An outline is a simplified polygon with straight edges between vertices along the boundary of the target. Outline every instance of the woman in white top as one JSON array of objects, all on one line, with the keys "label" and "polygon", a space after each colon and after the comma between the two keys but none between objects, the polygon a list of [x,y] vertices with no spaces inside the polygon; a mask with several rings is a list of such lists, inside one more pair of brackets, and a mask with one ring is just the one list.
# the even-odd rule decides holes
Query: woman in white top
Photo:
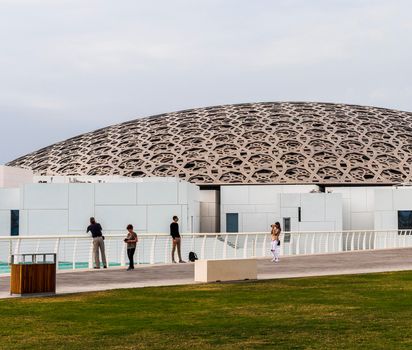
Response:
[{"label": "woman in white top", "polygon": [[272,238],[271,247],[271,251],[273,255],[272,263],[273,262],[277,262],[279,261],[280,247],[280,237],[281,229],[280,224],[281,223],[277,222],[273,225],[271,225],[271,240]]}]

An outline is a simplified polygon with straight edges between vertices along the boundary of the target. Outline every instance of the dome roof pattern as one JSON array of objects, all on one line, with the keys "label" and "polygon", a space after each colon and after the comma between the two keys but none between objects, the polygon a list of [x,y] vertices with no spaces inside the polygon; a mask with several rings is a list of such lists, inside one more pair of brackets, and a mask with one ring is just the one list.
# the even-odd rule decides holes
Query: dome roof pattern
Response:
[{"label": "dome roof pattern", "polygon": [[412,113],[380,108],[352,105],[325,103],[293,102],[271,102],[217,106],[181,111],[138,119],[87,133],[50,146],[12,161],[8,165],[31,169],[38,175],[120,175],[132,177],[161,176],[173,176],[198,184],[260,184],[391,184],[412,181]]}]

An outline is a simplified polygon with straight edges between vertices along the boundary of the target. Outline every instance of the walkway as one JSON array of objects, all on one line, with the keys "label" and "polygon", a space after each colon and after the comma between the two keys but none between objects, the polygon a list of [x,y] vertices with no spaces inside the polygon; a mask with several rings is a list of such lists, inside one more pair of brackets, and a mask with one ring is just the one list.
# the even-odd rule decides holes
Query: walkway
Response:
[{"label": "walkway", "polygon": [[[258,259],[258,279],[271,279],[331,275],[366,273],[390,271],[412,270],[412,248],[404,249],[350,252],[337,254],[283,257],[278,264],[271,263],[269,259]],[[188,263],[186,264],[140,266],[128,273],[124,268],[113,268],[106,270],[90,270],[71,272],[60,272],[57,276],[57,294],[105,290],[124,288],[136,288],[143,287],[190,284],[194,284],[194,264]],[[0,298],[9,297],[9,277],[0,277]]]}]

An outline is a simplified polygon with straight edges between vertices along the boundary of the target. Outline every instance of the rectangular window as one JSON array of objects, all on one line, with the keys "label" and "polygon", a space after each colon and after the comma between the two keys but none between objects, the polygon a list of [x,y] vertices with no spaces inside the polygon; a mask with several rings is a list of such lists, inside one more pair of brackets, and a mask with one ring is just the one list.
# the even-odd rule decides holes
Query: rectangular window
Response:
[{"label": "rectangular window", "polygon": [[226,232],[239,232],[238,229],[238,213],[226,213]]},{"label": "rectangular window", "polygon": [[10,235],[13,236],[18,236],[19,234],[19,210],[11,210],[11,220]]},{"label": "rectangular window", "polygon": [[291,230],[291,218],[287,217],[289,218],[283,218],[283,223],[284,239],[283,239],[285,243],[289,243],[290,241],[290,233],[289,233]]},{"label": "rectangular window", "polygon": [[412,211],[398,211],[398,230],[412,230]]}]

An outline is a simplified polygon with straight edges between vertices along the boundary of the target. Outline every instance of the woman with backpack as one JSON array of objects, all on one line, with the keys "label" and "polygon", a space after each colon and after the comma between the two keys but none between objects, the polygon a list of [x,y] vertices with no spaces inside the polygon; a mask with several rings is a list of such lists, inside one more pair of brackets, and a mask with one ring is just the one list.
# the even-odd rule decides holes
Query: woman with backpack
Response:
[{"label": "woman with backpack", "polygon": [[129,267],[127,268],[127,272],[134,269],[134,261],[133,259],[136,248],[136,247],[138,240],[137,234],[133,231],[133,225],[129,224],[127,227],[128,234],[124,241],[127,245],[127,253],[129,260]]}]

